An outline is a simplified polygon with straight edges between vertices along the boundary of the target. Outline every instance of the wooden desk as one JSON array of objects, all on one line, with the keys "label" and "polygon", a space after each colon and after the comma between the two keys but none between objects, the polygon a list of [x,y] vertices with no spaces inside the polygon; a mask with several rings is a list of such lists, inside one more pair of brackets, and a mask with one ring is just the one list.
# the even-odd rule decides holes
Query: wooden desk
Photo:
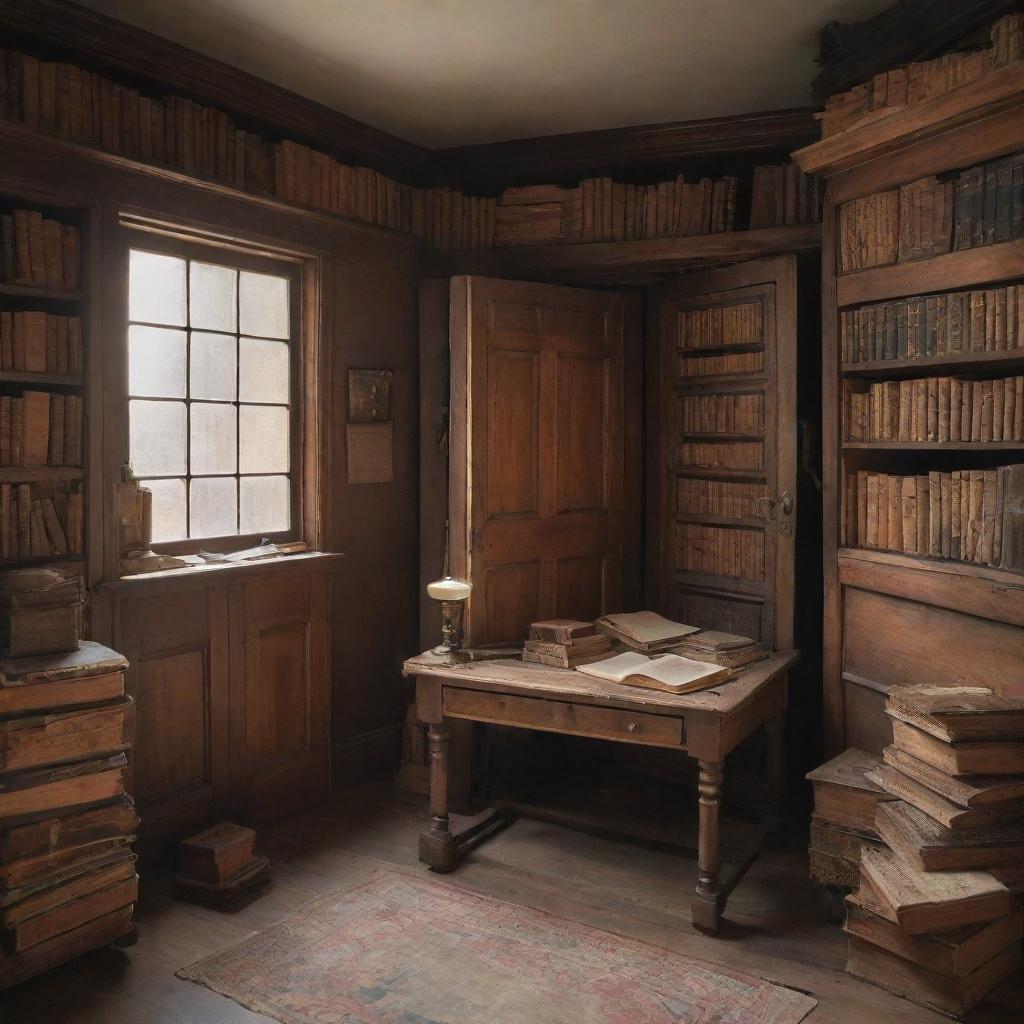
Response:
[{"label": "wooden desk", "polygon": [[783,771],[782,730],[787,699],[787,670],[798,660],[797,652],[781,652],[739,671],[729,682],[695,694],[677,695],[606,682],[574,671],[503,659],[466,662],[427,653],[405,662],[405,675],[415,676],[418,718],[429,726],[431,826],[420,836],[419,858],[437,871],[453,871],[469,840],[479,843],[480,833],[458,837],[450,829],[447,798],[450,731],[445,720],[456,718],[685,751],[699,762],[699,794],[698,883],[690,905],[693,923],[715,931],[729,894],[757,852],[744,859],[737,874],[728,880],[721,877],[719,818],[725,756],[760,727],[766,729],[768,800],[765,825],[772,828],[779,819]]}]

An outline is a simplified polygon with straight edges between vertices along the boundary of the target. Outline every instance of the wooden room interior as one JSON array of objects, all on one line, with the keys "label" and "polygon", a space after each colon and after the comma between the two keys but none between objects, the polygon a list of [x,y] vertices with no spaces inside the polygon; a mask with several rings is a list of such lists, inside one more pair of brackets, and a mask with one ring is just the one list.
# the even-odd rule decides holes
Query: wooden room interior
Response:
[{"label": "wooden room interior", "polygon": [[1024,6],[1005,0],[636,0],[481,2],[0,0],[0,1021],[4,1024],[641,1023],[1024,1022]]}]

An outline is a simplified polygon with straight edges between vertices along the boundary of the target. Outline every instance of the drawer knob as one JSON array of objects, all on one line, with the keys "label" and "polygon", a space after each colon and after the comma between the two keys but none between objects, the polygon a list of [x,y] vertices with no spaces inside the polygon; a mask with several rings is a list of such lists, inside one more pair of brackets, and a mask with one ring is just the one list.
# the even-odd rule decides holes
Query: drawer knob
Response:
[{"label": "drawer knob", "polygon": [[634,721],[630,721],[627,725],[627,730],[631,733],[636,731],[637,727],[637,723]]}]

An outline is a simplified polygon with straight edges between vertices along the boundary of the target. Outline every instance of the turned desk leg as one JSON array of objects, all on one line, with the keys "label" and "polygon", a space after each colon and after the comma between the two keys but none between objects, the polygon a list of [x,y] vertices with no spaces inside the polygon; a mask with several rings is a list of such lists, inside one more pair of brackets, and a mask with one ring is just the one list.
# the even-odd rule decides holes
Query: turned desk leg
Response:
[{"label": "turned desk leg", "polygon": [[430,766],[430,802],[431,826],[419,836],[419,859],[440,872],[449,872],[455,868],[457,861],[457,843],[451,832],[448,813],[448,784],[451,732],[446,723],[430,724],[428,734]]},{"label": "turned desk leg", "polygon": [[720,840],[719,829],[723,762],[699,761],[699,796],[698,881],[691,905],[691,918],[695,925],[712,931],[717,930],[722,908],[722,897],[719,877],[720,863]]},{"label": "turned desk leg", "polygon": [[784,771],[784,714],[780,713],[768,719],[765,725],[767,784],[767,794],[766,823],[773,833],[777,833],[781,827]]}]

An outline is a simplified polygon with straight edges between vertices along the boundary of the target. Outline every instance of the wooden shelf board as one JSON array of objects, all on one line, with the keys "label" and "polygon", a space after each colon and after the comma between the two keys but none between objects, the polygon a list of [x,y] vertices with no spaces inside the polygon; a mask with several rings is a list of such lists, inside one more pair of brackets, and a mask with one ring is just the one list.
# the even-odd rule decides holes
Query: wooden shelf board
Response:
[{"label": "wooden shelf board", "polygon": [[703,346],[695,348],[677,348],[676,353],[677,357],[684,357],[727,354],[744,354],[765,350],[764,342],[751,342],[739,344],[724,344],[713,346]]},{"label": "wooden shelf board", "polygon": [[[694,236],[609,242],[517,247],[456,253],[428,253],[428,276],[470,275],[543,279],[602,274],[612,278],[638,273],[667,273],[697,264],[710,265],[794,252],[814,250],[821,246],[821,224],[811,224]],[[740,346],[728,346],[724,350],[737,351]]]},{"label": "wooden shelf board", "polygon": [[749,432],[718,432],[714,431],[698,432],[683,431],[679,436],[686,441],[692,440],[713,442],[720,441],[761,441],[765,438],[763,432],[753,433]]},{"label": "wooden shelf board", "polygon": [[62,555],[31,556],[12,559],[6,558],[0,558],[0,569],[10,569],[43,565],[66,564],[84,564],[85,558],[84,554],[66,554]]},{"label": "wooden shelf board", "polygon": [[854,166],[892,154],[922,140],[941,134],[963,123],[1024,104],[1024,63],[1017,62],[938,96],[901,107],[883,109],[852,127],[796,151],[793,157],[805,173],[831,175]]},{"label": "wooden shelf board", "polygon": [[3,370],[0,374],[0,383],[31,384],[72,387],[81,387],[84,379],[79,375],[39,373],[40,372]]},{"label": "wooden shelf board", "polygon": [[687,376],[678,378],[674,386],[676,392],[692,393],[713,390],[717,387],[729,386],[730,390],[734,390],[733,386],[750,386],[755,390],[759,390],[767,384],[767,379],[762,372],[756,373],[743,373],[697,376]]},{"label": "wooden shelf board", "polygon": [[927,451],[931,452],[948,451],[969,451],[973,452],[996,451],[1024,451],[1024,441],[932,441],[928,442],[910,441],[848,441],[843,443],[842,448],[849,450],[904,451]]},{"label": "wooden shelf board", "polygon": [[681,583],[695,588],[723,592],[749,598],[763,598],[765,594],[765,584],[761,581],[744,578],[706,574],[684,569],[675,568],[673,572],[673,580],[677,583]]},{"label": "wooden shelf board", "polygon": [[762,482],[767,480],[767,472],[763,470],[737,469],[718,467],[683,466],[676,469],[677,475],[681,476],[743,481]]},{"label": "wooden shelf board", "polygon": [[0,466],[0,481],[16,483],[21,483],[52,479],[82,479],[84,470],[80,467],[4,467]]},{"label": "wooden shelf board", "polygon": [[841,364],[841,375],[853,377],[899,377],[918,376],[929,371],[962,370],[978,369],[983,370],[1000,367],[1024,366],[1024,348],[1004,351],[968,351],[957,353],[947,353],[909,359],[876,360]]},{"label": "wooden shelf board", "polygon": [[0,296],[20,297],[68,302],[81,302],[85,296],[81,291],[70,291],[30,285],[2,282],[0,286]]},{"label": "wooden shelf board", "polygon": [[685,512],[680,512],[675,517],[675,521],[681,523],[692,523],[708,525],[718,525],[730,527],[739,527],[764,530],[767,521],[762,518],[747,518]]},{"label": "wooden shelf board", "polygon": [[838,306],[843,307],[922,294],[968,288],[1016,278],[1024,274],[1024,238],[1016,240],[947,253],[929,258],[851,272],[838,276],[836,280]]},{"label": "wooden shelf board", "polygon": [[892,568],[931,572],[962,577],[976,577],[1024,591],[1024,574],[993,566],[872,549],[841,547],[838,551],[839,562],[852,561],[867,562]]}]

